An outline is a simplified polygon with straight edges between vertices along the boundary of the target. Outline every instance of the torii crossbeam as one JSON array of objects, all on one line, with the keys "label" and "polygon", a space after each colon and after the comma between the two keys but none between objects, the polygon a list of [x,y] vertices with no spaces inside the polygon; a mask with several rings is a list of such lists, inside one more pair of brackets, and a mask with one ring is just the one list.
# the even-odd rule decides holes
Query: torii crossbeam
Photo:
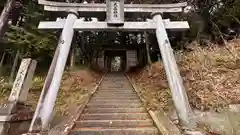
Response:
[{"label": "torii crossbeam", "polygon": [[[124,4],[122,0],[108,0],[106,4],[89,4],[67,3],[56,2],[41,0],[38,3],[44,5],[44,9],[48,11],[57,11],[55,12],[63,11],[68,13],[67,18],[62,20],[61,19],[54,22],[40,22],[39,29],[62,29],[62,33],[46,80],[43,88],[42,93],[29,130],[31,132],[35,130],[36,123],[40,120],[42,124],[41,123],[40,130],[48,130],[50,120],[55,103],[61,80],[72,41],[74,30],[88,31],[93,30],[98,30],[103,31],[107,30],[116,31],[142,31],[155,30],[164,65],[173,99],[181,125],[188,128],[197,124],[193,119],[193,115],[183,84],[170,43],[166,30],[167,29],[179,30],[188,29],[189,27],[188,23],[183,21],[175,21],[171,22],[169,19],[163,20],[161,14],[164,12],[182,12],[183,8],[188,5],[186,3],[153,5],[141,4]],[[124,13],[128,13],[128,12],[152,14],[152,20],[144,22],[128,22],[124,21]],[[85,16],[86,13],[92,14],[101,13],[106,13],[106,22],[100,22],[96,21],[92,22],[85,22],[77,17],[81,16]]]},{"label": "torii crossbeam", "polygon": [[[58,2],[42,0],[38,0],[38,3],[44,5],[44,10],[49,11],[55,11],[57,12],[62,11],[66,12],[72,10],[76,11],[77,12],[92,13],[106,13],[107,9],[107,5],[105,4],[96,4],[92,3],[90,4],[76,3],[72,3]],[[154,12],[162,12],[160,13],[167,12],[171,13],[178,12],[182,12],[183,8],[187,6],[187,2],[182,2],[184,3],[168,4],[124,4],[123,10],[124,8],[124,13],[150,13],[150,14]],[[81,14],[80,14],[80,16],[85,16]],[[116,0],[118,1],[120,0]]]},{"label": "torii crossbeam", "polygon": [[[82,22],[84,21],[77,19],[79,20],[76,20],[73,26],[74,31],[75,30],[82,31],[123,31],[151,31],[156,30],[157,26],[155,21],[145,22],[125,22],[123,26],[117,27],[112,26],[108,26],[107,22]],[[168,20],[163,20],[164,25],[165,29],[178,30],[185,30],[189,28],[188,22],[180,21],[175,21],[171,22]],[[63,21],[58,21],[54,22],[48,21],[50,22],[44,21],[46,22],[40,22],[39,26],[37,27],[40,29],[50,29],[54,30],[59,29],[63,29],[66,22],[65,18]]]}]

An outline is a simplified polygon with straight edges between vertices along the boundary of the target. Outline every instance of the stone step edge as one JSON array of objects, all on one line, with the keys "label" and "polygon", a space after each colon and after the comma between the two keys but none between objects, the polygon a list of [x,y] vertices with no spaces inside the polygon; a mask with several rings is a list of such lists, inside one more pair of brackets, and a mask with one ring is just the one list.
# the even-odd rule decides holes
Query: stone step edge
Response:
[{"label": "stone step edge", "polygon": [[155,127],[151,127],[153,126],[149,127],[142,127],[130,128],[126,128],[122,127],[124,128],[112,127],[106,127],[108,128],[104,127],[100,127],[86,128],[75,128],[71,131],[97,131],[95,132],[102,131],[123,131],[132,130],[137,131],[141,130],[139,131],[144,130],[159,130]]}]

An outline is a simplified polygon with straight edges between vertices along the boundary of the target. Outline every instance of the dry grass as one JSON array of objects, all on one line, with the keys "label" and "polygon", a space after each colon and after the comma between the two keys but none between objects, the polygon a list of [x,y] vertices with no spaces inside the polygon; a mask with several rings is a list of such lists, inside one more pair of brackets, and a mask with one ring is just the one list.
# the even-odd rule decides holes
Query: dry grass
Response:
[{"label": "dry grass", "polygon": [[154,63],[149,67],[137,73],[132,73],[128,74],[132,77],[133,82],[134,82],[138,85],[136,85],[139,91],[139,93],[144,102],[145,107],[146,107],[153,110],[160,110],[164,109],[164,111],[168,111],[169,107],[171,107],[173,103],[172,102],[171,94],[167,83],[165,74],[164,69],[162,65],[158,63]]},{"label": "dry grass", "polygon": [[[73,110],[77,106],[81,103],[84,98],[84,97],[88,96],[96,85],[96,84],[100,79],[102,75],[103,74],[99,73],[86,69],[80,69],[82,70],[77,70],[73,71],[65,72],[62,81],[63,79],[58,95],[55,108],[54,110],[57,116],[64,116],[68,115],[69,111]],[[33,86],[30,90],[28,96],[27,104],[30,105],[33,110],[35,109],[39,99],[44,82],[45,78],[43,77],[34,77],[33,82]],[[0,79],[0,102],[2,102],[7,101],[11,91],[12,85],[8,84],[7,79]]]},{"label": "dry grass", "polygon": [[[193,43],[188,46],[194,51],[186,52],[177,52],[176,57],[184,82],[186,89],[188,94],[189,100],[192,106],[198,109],[205,110],[214,109],[219,111],[229,104],[240,104],[240,40],[235,40],[228,43],[227,47],[213,44],[206,47],[201,47],[197,44]],[[133,79],[138,85],[141,89],[141,93],[142,97],[146,99],[145,104],[150,108],[157,109],[163,109],[168,110],[172,105],[171,94],[167,84],[166,77],[163,66],[162,62],[158,62],[153,64],[149,67],[143,70],[138,73],[132,74]]]},{"label": "dry grass", "polygon": [[70,72],[69,74],[64,77],[67,78],[63,81],[61,89],[58,96],[56,105],[55,110],[57,114],[61,116],[65,116],[68,115],[70,110],[77,107],[78,105],[82,103],[82,102],[85,98],[83,97],[89,96],[96,85],[100,79],[101,78],[101,74],[88,70],[78,70],[76,71]]}]

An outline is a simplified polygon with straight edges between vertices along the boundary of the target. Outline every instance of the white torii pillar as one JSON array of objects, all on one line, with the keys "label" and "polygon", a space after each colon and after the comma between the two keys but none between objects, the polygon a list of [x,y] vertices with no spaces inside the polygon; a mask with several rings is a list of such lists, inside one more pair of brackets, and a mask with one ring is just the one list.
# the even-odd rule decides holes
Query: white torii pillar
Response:
[{"label": "white torii pillar", "polygon": [[176,61],[174,57],[173,50],[171,47],[166,30],[164,26],[164,23],[160,13],[156,13],[152,14],[153,18],[157,25],[156,32],[157,39],[161,53],[165,70],[172,95],[173,101],[179,118],[180,124],[182,128],[191,129],[196,127],[196,122],[194,119],[194,115],[191,109],[188,99],[185,89],[183,85],[183,82],[178,69]]},{"label": "white torii pillar", "polygon": [[31,132],[35,130],[34,128],[38,122],[37,121],[41,120],[41,130],[46,130],[48,129],[52,114],[55,103],[59,89],[62,77],[66,63],[67,59],[69,53],[74,32],[73,26],[78,17],[77,12],[73,11],[71,11],[68,15],[62,31],[56,51],[54,55],[54,59],[53,60],[46,80],[44,86],[43,90],[36,109],[33,119],[30,126],[29,132]]},{"label": "white torii pillar", "polygon": [[41,111],[40,116],[42,119],[42,128],[44,129],[48,128],[50,119],[52,115],[52,113],[55,103],[60,85],[62,77],[65,67],[67,59],[71,46],[72,40],[74,33],[73,26],[76,19],[77,21],[77,13],[73,12],[72,12],[68,14],[61,36],[59,40],[58,47],[59,45],[59,55],[57,59],[56,66],[54,71],[53,78],[48,90],[48,94],[47,94],[43,104],[43,107]]}]

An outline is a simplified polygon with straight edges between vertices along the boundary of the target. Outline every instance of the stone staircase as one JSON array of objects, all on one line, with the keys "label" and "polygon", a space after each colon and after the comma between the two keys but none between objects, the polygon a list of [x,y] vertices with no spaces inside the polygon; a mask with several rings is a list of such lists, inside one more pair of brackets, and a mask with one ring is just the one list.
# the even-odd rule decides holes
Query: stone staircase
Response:
[{"label": "stone staircase", "polygon": [[124,74],[116,73],[107,74],[98,90],[92,97],[79,118],[75,123],[74,127],[69,134],[74,135],[160,135],[157,129],[154,125],[153,121],[143,106],[139,98],[131,86],[128,80]]}]

